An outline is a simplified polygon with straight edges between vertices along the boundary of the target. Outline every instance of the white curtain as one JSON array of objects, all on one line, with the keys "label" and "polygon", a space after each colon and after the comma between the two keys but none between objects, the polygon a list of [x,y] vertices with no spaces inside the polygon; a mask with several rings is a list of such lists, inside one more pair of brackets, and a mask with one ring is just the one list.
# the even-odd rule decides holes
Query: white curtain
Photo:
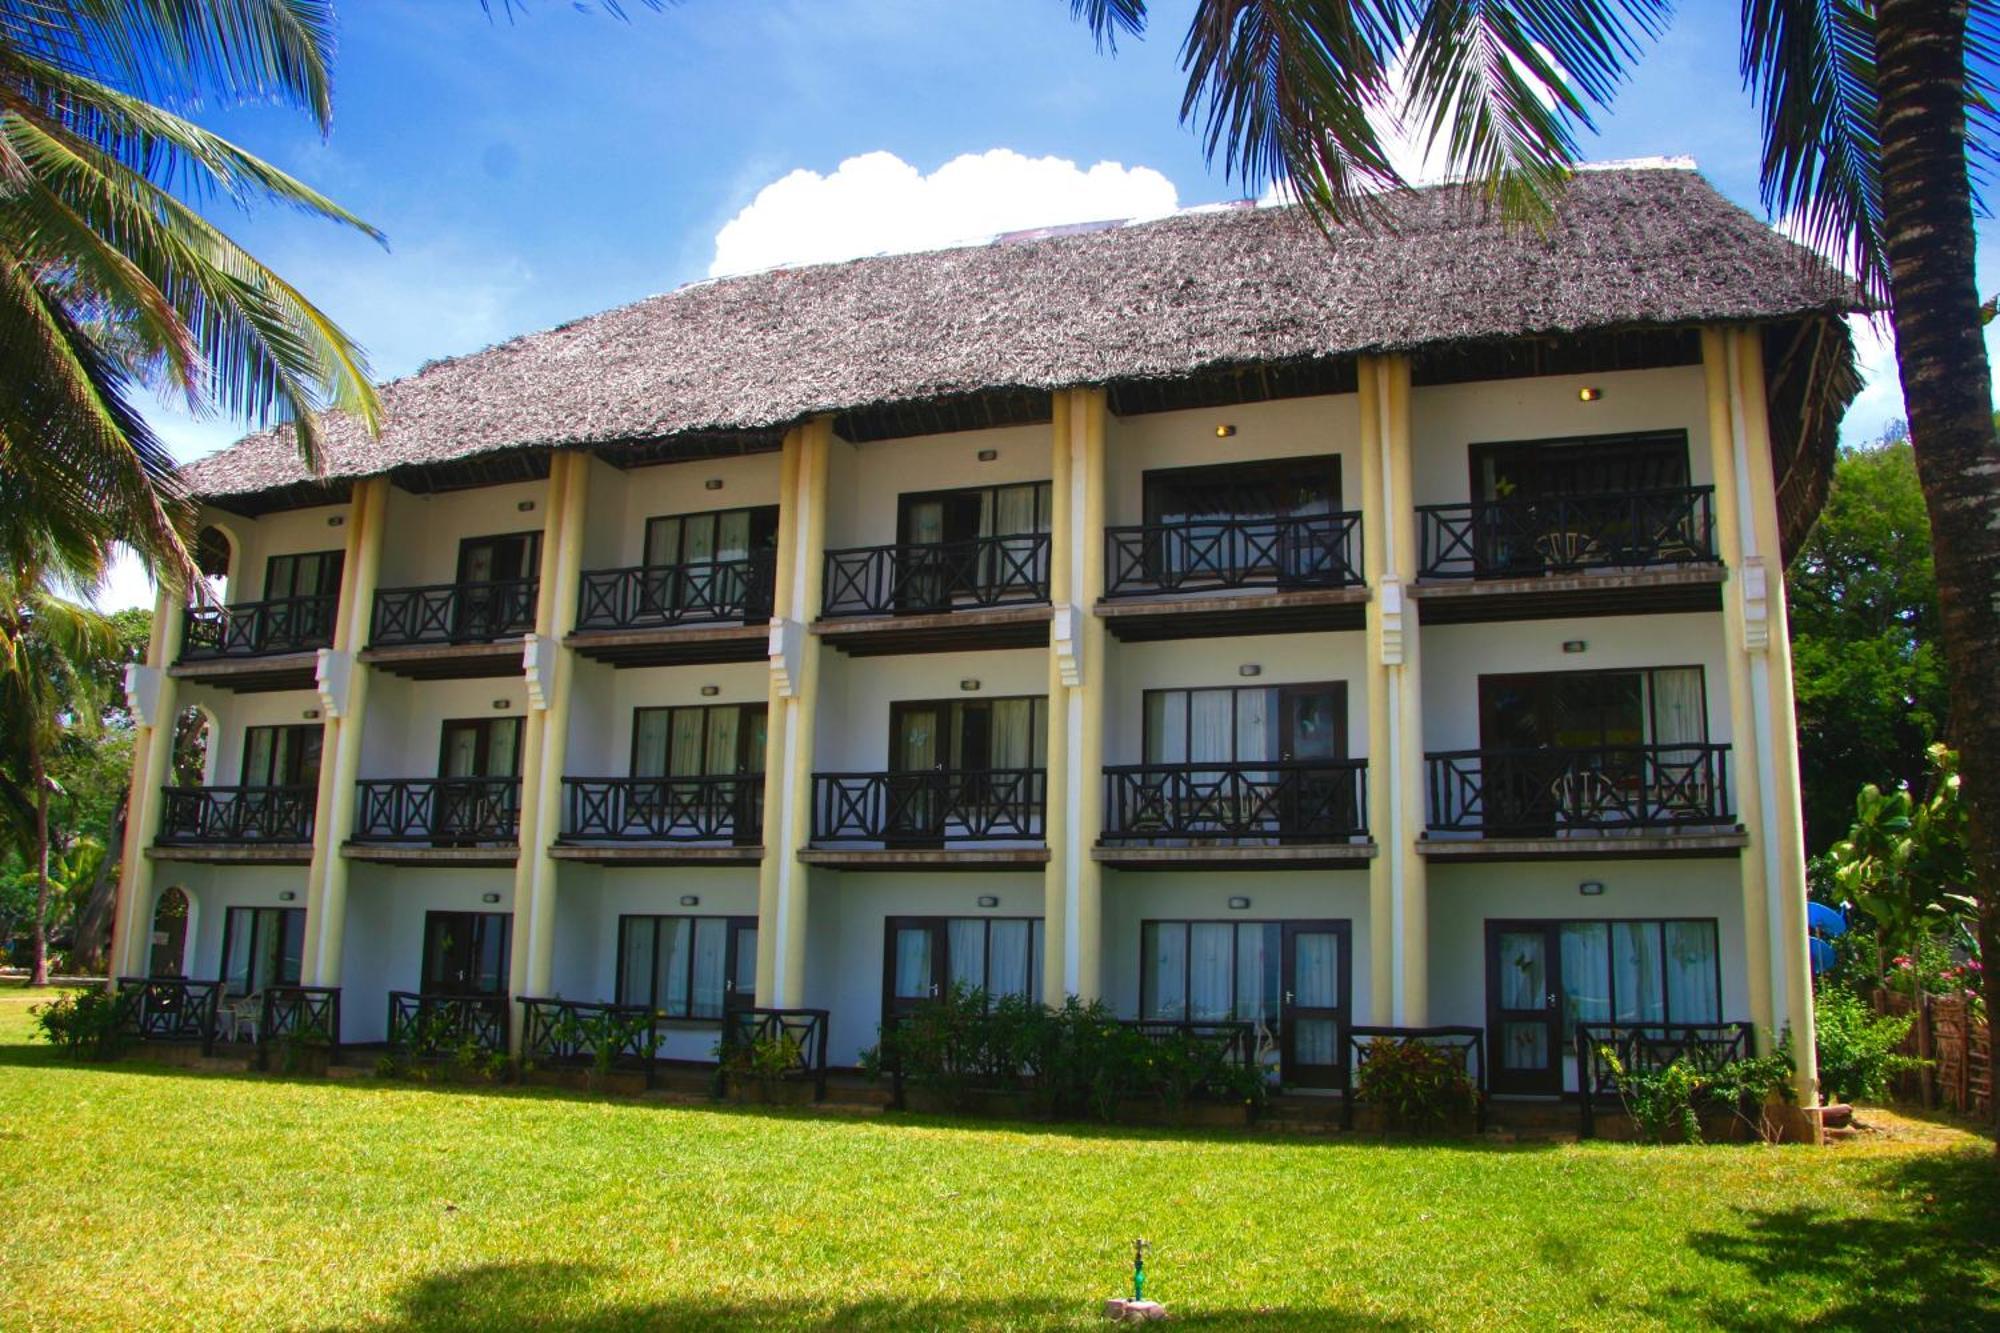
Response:
[{"label": "white curtain", "polygon": [[635,721],[635,735],[633,765],[633,777],[661,777],[666,771],[670,710],[657,708],[637,710]]},{"label": "white curtain", "polygon": [[647,537],[644,563],[650,567],[663,567],[679,563],[681,519],[677,517],[653,519],[647,526]]},{"label": "white curtain", "polygon": [[687,1017],[687,1000],[692,944],[692,923],[688,918],[661,918],[659,953],[656,963],[658,1007],[670,1016]]},{"label": "white curtain", "polygon": [[1234,756],[1232,733],[1233,698],[1230,690],[1201,690],[1190,693],[1191,713],[1188,742],[1189,759],[1193,762],[1229,762]]},{"label": "white curtain", "polygon": [[503,777],[519,776],[516,748],[519,735],[519,719],[497,719],[489,730],[486,776]]},{"label": "white curtain", "polygon": [[744,510],[724,512],[719,519],[719,531],[716,546],[715,559],[723,561],[733,561],[745,559],[749,553],[749,541],[750,513]]},{"label": "white curtain", "polygon": [[895,975],[895,994],[898,999],[928,998],[933,975],[931,953],[932,935],[930,930],[923,928],[903,928],[896,932]]},{"label": "white curtain", "polygon": [[254,909],[231,908],[229,912],[228,930],[229,938],[228,956],[225,963],[224,976],[230,994],[247,995],[251,989],[252,953],[254,929]]},{"label": "white curtain", "polygon": [[694,922],[692,1016],[708,1018],[721,1017],[723,1006],[727,922],[718,918],[701,918]]},{"label": "white curtain", "polygon": [[1664,940],[1667,1018],[1674,1023],[1714,1023],[1720,1021],[1717,980],[1719,975],[1715,923],[1706,921],[1669,921],[1664,924]]},{"label": "white curtain", "polygon": [[908,514],[909,541],[914,544],[928,544],[943,541],[943,505],[937,501],[923,501],[909,507]]},{"label": "white curtain", "polygon": [[1614,1016],[1620,1023],[1647,1023],[1664,1021],[1664,998],[1659,925],[1651,922],[1619,922],[1612,925]]},{"label": "white curtain", "polygon": [[995,700],[992,706],[992,727],[990,745],[991,767],[999,771],[1032,768],[1035,751],[1034,700],[1027,698]]},{"label": "white curtain", "polygon": [[1277,691],[1268,689],[1248,689],[1236,693],[1237,728],[1234,757],[1240,760],[1277,759],[1280,754],[1279,734],[1272,724]]},{"label": "white curtain", "polygon": [[1705,744],[1707,734],[1704,703],[1702,695],[1703,673],[1697,668],[1676,668],[1650,672],[1652,696],[1650,743],[1662,746]]},{"label": "white curtain", "polygon": [[1545,938],[1540,932],[1528,933],[1504,933],[1500,938],[1498,953],[1500,1007],[1506,1010],[1525,1011],[1543,1008],[1549,982]]},{"label": "white curtain", "polygon": [[1177,1020],[1187,1017],[1185,974],[1187,959],[1187,926],[1183,923],[1150,923],[1143,927],[1145,958],[1145,981],[1142,998],[1143,1017],[1148,1019]]},{"label": "white curtain", "polygon": [[1339,1008],[1339,989],[1337,937],[1330,933],[1300,933],[1295,936],[1295,1003],[1301,1007],[1318,1008]]},{"label": "white curtain", "polygon": [[1191,928],[1189,948],[1189,1018],[1201,1021],[1226,1020],[1232,1016],[1234,995],[1234,926],[1226,923],[1194,923]]},{"label": "white curtain", "polygon": [[708,710],[708,727],[706,772],[712,775],[727,775],[736,772],[741,709],[734,706],[722,706]]},{"label": "white curtain", "polygon": [[1253,924],[1238,925],[1236,937],[1235,1016],[1238,1020],[1271,1023],[1276,1017],[1273,1005],[1278,971],[1277,924]]},{"label": "white curtain", "polygon": [[1145,722],[1146,762],[1150,764],[1169,764],[1186,762],[1187,757],[1186,708],[1187,699],[1185,691],[1171,690],[1151,692],[1145,696]]},{"label": "white curtain", "polygon": [[948,939],[947,952],[950,982],[970,988],[984,988],[987,984],[985,949],[987,923],[981,919],[953,919],[948,922]]},{"label": "white curtain", "polygon": [[702,771],[704,755],[704,722],[703,709],[676,709],[673,714],[671,745],[669,756],[668,773],[675,776],[699,775]]},{"label": "white curtain", "polygon": [[996,998],[1004,996],[1032,996],[1036,989],[1031,969],[1031,948],[1032,922],[1023,920],[990,922],[990,960],[987,982],[988,992]]},{"label": "white curtain", "polygon": [[1573,922],[1562,925],[1560,946],[1564,1007],[1564,1028],[1565,1040],[1576,1022],[1605,1022],[1611,1018],[1611,1004],[1608,992],[1611,970],[1609,929],[1604,922]]},{"label": "white curtain", "polygon": [[[982,535],[998,535],[1002,536],[1032,534],[1037,531],[1037,493],[1040,488],[1034,485],[1002,487],[991,500],[982,499]],[[990,507],[992,514],[990,528],[987,522],[987,512]]]},{"label": "white curtain", "polygon": [[684,562],[690,564],[708,563],[716,558],[716,523],[714,515],[691,516],[684,521],[685,533]]},{"label": "white curtain", "polygon": [[643,1004],[652,1002],[651,987],[653,976],[653,951],[656,920],[645,917],[633,917],[623,921],[623,963],[618,1003],[623,1004]]}]

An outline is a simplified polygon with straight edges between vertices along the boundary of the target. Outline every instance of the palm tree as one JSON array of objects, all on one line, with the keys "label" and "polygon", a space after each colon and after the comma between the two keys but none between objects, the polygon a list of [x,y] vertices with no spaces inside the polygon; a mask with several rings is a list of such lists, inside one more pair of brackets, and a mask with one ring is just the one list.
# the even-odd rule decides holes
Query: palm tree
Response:
[{"label": "palm tree", "polygon": [[[1988,1013],[2000,1014],[2000,700],[2000,454],[1975,276],[1972,175],[2000,158],[2000,97],[1993,70],[2000,47],[2000,8],[1990,0],[1743,0],[1739,70],[1762,112],[1762,198],[1773,214],[1794,221],[1806,241],[1852,270],[1892,323],[1909,425],[1932,528],[1955,743],[1959,749],[1979,903]],[[1563,188],[1593,107],[1608,107],[1628,68],[1672,16],[1666,0],[1200,0],[1180,52],[1188,78],[1180,114],[1199,124],[1207,153],[1252,188],[1284,181],[1323,227],[1364,216],[1371,193],[1402,185],[1380,125],[1385,112],[1520,221],[1547,213]],[[1146,0],[1070,0],[1102,46],[1145,29]]]},{"label": "palm tree", "polygon": [[324,134],[330,126],[331,0],[0,0],[0,568],[57,570],[87,583],[117,541],[130,544],[169,585],[189,576],[192,511],[176,480],[173,461],[132,402],[139,386],[173,392],[200,414],[221,412],[256,423],[293,420],[303,457],[316,464],[319,409],[339,407],[375,427],[380,412],[361,351],[320,310],[201,215],[191,201],[276,202],[358,229],[379,240],[380,233],[310,188],[177,113],[205,101],[274,101],[304,110]]},{"label": "palm tree", "polygon": [[93,610],[57,596],[41,576],[0,572],[0,805],[6,822],[21,831],[38,883],[33,923],[31,985],[47,985],[47,926],[51,892],[49,804],[54,788],[48,769],[48,758],[67,733],[94,725],[99,717],[97,686],[82,665],[114,652],[118,638],[113,623]]}]

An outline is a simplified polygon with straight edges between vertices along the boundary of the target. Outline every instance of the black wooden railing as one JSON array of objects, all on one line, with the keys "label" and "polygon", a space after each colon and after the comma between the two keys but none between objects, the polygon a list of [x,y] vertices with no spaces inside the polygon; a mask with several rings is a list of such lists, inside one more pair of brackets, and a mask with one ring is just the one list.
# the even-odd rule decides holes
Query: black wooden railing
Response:
[{"label": "black wooden railing", "polygon": [[1360,582],[1357,548],[1362,517],[1357,511],[1337,514],[1278,518],[1200,518],[1167,523],[1108,528],[1106,532],[1106,596],[1222,589],[1294,589],[1343,587]]},{"label": "black wooden railing", "polygon": [[585,572],[582,577],[576,629],[593,630],[670,627],[685,624],[729,622],[752,623],[770,617],[775,577],[775,555],[761,552],[746,559],[667,566],[641,566]]},{"label": "black wooden railing", "polygon": [[1378,1053],[1418,1044],[1450,1054],[1461,1066],[1474,1091],[1474,1111],[1478,1129],[1485,1130],[1487,1094],[1484,1029],[1476,1026],[1399,1027],[1387,1026],[1352,1026],[1344,1033],[1341,1085],[1345,1091],[1342,1110],[1343,1127],[1352,1129],[1361,1069]]},{"label": "black wooden railing", "polygon": [[394,1051],[415,1058],[432,1058],[451,1055],[469,1046],[483,1052],[504,1052],[508,1049],[509,1001],[505,995],[483,994],[451,995],[391,991],[388,995],[387,1045]]},{"label": "black wooden railing", "polygon": [[358,799],[353,837],[365,842],[433,842],[443,844],[509,843],[517,838],[521,788],[520,778],[455,777],[431,779],[364,779],[357,782]]},{"label": "black wooden railing", "polygon": [[725,1092],[735,1060],[761,1043],[783,1043],[791,1059],[781,1078],[813,1082],[815,1101],[826,1099],[830,1013],[824,1009],[749,1008],[726,1010],[718,1049],[717,1094]]},{"label": "black wooden railing", "polygon": [[951,542],[894,545],[829,551],[825,554],[823,612],[826,617],[952,611],[1046,602],[1049,598],[1049,533],[985,537]]},{"label": "black wooden railing", "polygon": [[645,1072],[650,1087],[657,1044],[655,1013],[649,1006],[539,998],[522,998],[523,1059],[554,1067],[582,1067],[595,1065],[600,1049],[608,1049],[611,1067]]},{"label": "black wooden railing", "polygon": [[762,836],[764,776],[754,774],[674,777],[564,778],[565,808],[563,839],[647,842],[731,842],[754,845]]},{"label": "black wooden railing", "polygon": [[268,1066],[270,1049],[282,1043],[295,1041],[325,1048],[329,1053],[337,1051],[341,1039],[340,988],[291,985],[267,985],[261,993],[261,1016],[257,1032],[260,1062]]},{"label": "black wooden railing", "polygon": [[485,643],[530,632],[534,629],[539,580],[534,577],[380,590],[375,595],[370,634],[370,647],[382,647],[439,644]]},{"label": "black wooden railing", "polygon": [[1366,759],[1349,760],[1155,764],[1107,767],[1106,842],[1168,839],[1244,839],[1302,843],[1342,841],[1365,832]]},{"label": "black wooden railing", "polygon": [[1433,579],[1494,578],[1598,568],[1617,568],[1715,562],[1712,486],[1614,494],[1521,498],[1419,507],[1419,577]]},{"label": "black wooden railing", "polygon": [[331,593],[240,604],[226,607],[198,606],[187,609],[180,660],[186,662],[224,658],[242,658],[316,650],[331,644],[337,610],[337,594]]},{"label": "black wooden railing", "polygon": [[1219,1063],[1253,1069],[1258,1061],[1257,1025],[1248,1021],[1222,1020],[1141,1019],[1137,1020],[1119,1020],[1119,1026],[1134,1032],[1155,1045],[1187,1046],[1195,1043],[1208,1050]]},{"label": "black wooden railing", "polygon": [[1556,831],[1666,828],[1727,824],[1732,818],[1727,787],[1728,745],[1670,744],[1638,746],[1560,747],[1434,753],[1427,756],[1431,830],[1482,833],[1492,836],[1552,836]]},{"label": "black wooden railing", "polygon": [[254,843],[305,843],[311,840],[317,795],[316,786],[297,785],[264,787],[164,787],[164,805],[158,841],[164,845],[220,845]]},{"label": "black wooden railing", "polygon": [[1655,1073],[1681,1060],[1697,1071],[1713,1072],[1732,1062],[1756,1056],[1754,1026],[1743,1021],[1706,1024],[1618,1023],[1578,1022],[1573,1035],[1577,1063],[1581,1129],[1584,1136],[1594,1135],[1596,1104],[1601,1100],[1617,1100],[1617,1077],[1605,1055],[1608,1050],[1629,1073]]},{"label": "black wooden railing", "polygon": [[143,1040],[199,1042],[204,1054],[213,1053],[218,1007],[223,991],[223,982],[174,977],[120,977],[116,983],[120,1025],[125,1031]]},{"label": "black wooden railing", "polygon": [[1046,769],[978,770],[937,769],[905,772],[814,774],[812,841],[825,843],[861,841],[914,844],[954,841],[1016,841],[1042,838],[1046,791]]}]

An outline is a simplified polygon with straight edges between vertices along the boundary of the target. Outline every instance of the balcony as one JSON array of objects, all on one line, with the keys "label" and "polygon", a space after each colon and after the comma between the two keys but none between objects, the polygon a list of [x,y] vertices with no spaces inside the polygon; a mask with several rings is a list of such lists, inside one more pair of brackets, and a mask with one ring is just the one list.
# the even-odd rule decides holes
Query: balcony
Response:
[{"label": "balcony", "polygon": [[248,860],[285,864],[305,864],[309,859],[317,797],[316,785],[256,787],[164,787],[164,804],[155,853],[167,852],[166,860]]},{"label": "balcony", "polygon": [[[1419,590],[1427,623],[1458,623],[1492,619],[1718,609],[1722,573],[1715,547],[1712,487],[1687,487],[1616,494],[1542,496],[1419,507]],[[1636,607],[1631,592],[1638,587],[1649,591]]]},{"label": "balcony", "polygon": [[1106,529],[1105,598],[1098,608],[1113,635],[1128,641],[1357,627],[1361,622],[1365,599],[1359,562],[1359,512],[1291,517],[1208,518]]},{"label": "balcony", "polygon": [[1727,789],[1728,745],[1680,744],[1473,750],[1437,753],[1426,756],[1430,816],[1424,854],[1432,858],[1485,857],[1535,859],[1564,856],[1734,855],[1746,842],[1734,821]]},{"label": "balcony", "polygon": [[1106,767],[1106,826],[1095,859],[1132,868],[1269,863],[1303,867],[1359,862],[1374,853],[1366,838],[1366,760],[1165,763]]},{"label": "balcony", "polygon": [[357,807],[352,839],[344,850],[352,858],[406,863],[451,862],[482,865],[512,864],[517,853],[521,784],[519,777],[455,777],[427,779],[364,779],[357,782]]},{"label": "balcony", "polygon": [[641,865],[710,864],[753,864],[761,859],[765,779],[761,773],[723,776],[564,778],[564,820],[555,855],[562,859]]},{"label": "balcony", "polygon": [[813,629],[829,643],[855,655],[1041,646],[1048,641],[1050,535],[1033,533],[942,542],[833,550],[825,553],[822,619]]},{"label": "balcony", "polygon": [[724,662],[760,660],[766,655],[775,576],[775,554],[762,551],[746,559],[663,566],[638,566],[583,573],[576,624],[568,640],[580,653],[616,666],[700,665]]},{"label": "balcony", "polygon": [[243,692],[305,688],[313,686],[317,650],[331,645],[337,613],[337,593],[282,598],[225,607],[191,606],[185,613],[183,643],[173,674]]},{"label": "balcony", "polygon": [[1049,854],[1042,844],[1047,770],[1035,768],[815,774],[811,834],[813,846],[801,859],[846,869],[892,869],[947,865],[971,869],[1021,869],[1045,864]]},{"label": "balcony", "polygon": [[361,659],[411,679],[479,678],[518,675],[522,670],[520,638],[534,629],[540,580],[533,577],[379,590],[375,596],[368,645]]}]

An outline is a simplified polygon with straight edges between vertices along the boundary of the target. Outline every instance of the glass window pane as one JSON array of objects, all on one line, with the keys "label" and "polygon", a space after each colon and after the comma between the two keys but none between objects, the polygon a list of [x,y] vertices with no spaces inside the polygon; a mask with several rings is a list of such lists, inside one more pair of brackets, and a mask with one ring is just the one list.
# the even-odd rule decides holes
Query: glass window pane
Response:
[{"label": "glass window pane", "polygon": [[518,777],[518,742],[520,731],[519,719],[496,719],[490,726],[485,776],[498,777]]},{"label": "glass window pane", "polygon": [[250,909],[230,908],[226,918],[228,945],[224,968],[224,977],[231,994],[247,994],[251,988],[250,979],[254,912]]},{"label": "glass window pane", "polygon": [[744,745],[744,759],[746,771],[755,774],[764,773],[767,736],[767,710],[763,705],[745,709],[743,723],[748,732]]},{"label": "glass window pane", "polygon": [[653,519],[648,525],[644,564],[655,567],[680,564],[680,544],[681,520],[677,517]]},{"label": "glass window pane", "polygon": [[684,562],[691,564],[710,562],[715,558],[716,542],[716,531],[715,516],[711,514],[686,517],[683,524],[684,538]]},{"label": "glass window pane", "polygon": [[735,992],[746,997],[754,997],[757,983],[757,953],[758,931],[753,927],[738,927],[734,932],[736,943],[733,978]]},{"label": "glass window pane", "polygon": [[1233,690],[1194,690],[1190,696],[1191,710],[1188,741],[1188,757],[1190,762],[1229,762],[1234,756],[1233,727]]},{"label": "glass window pane", "polygon": [[689,988],[693,934],[690,919],[678,917],[662,918],[656,966],[657,1007],[663,1012],[673,1017],[687,1017],[689,1013]]},{"label": "glass window pane", "polygon": [[741,710],[733,706],[721,706],[709,710],[706,770],[710,775],[728,775],[737,772],[739,729]]},{"label": "glass window pane", "polygon": [[1187,757],[1186,738],[1186,694],[1181,691],[1157,691],[1145,695],[1145,718],[1146,762],[1150,764],[1169,764],[1185,762]]},{"label": "glass window pane", "polygon": [[1024,920],[996,920],[989,924],[989,961],[987,985],[990,994],[996,998],[1007,996],[1028,997],[1034,994],[1035,988],[1031,968],[1031,922]]},{"label": "glass window pane", "polygon": [[486,913],[477,918],[478,951],[475,960],[475,991],[484,994],[500,994],[507,988],[507,931],[509,918],[504,914]]},{"label": "glass window pane", "polygon": [[720,515],[716,559],[723,561],[736,561],[746,558],[750,550],[750,515],[748,510],[727,511]]},{"label": "glass window pane", "polygon": [[719,918],[701,918],[694,921],[691,1017],[716,1018],[723,1014],[724,974],[727,922]]},{"label": "glass window pane", "polygon": [[298,985],[302,975],[302,964],[305,927],[305,912],[301,909],[284,909],[282,913],[281,946],[277,971],[272,980],[277,985]]},{"label": "glass window pane", "polygon": [[1190,928],[1189,1017],[1199,1021],[1227,1020],[1232,1016],[1234,993],[1234,926],[1227,923],[1196,923]]},{"label": "glass window pane", "polygon": [[926,927],[903,927],[895,931],[894,994],[897,999],[924,999],[930,997],[933,978],[932,951],[932,931]]},{"label": "glass window pane", "polygon": [[1715,1023],[1721,1021],[1719,1001],[1719,961],[1716,936],[1716,924],[1712,921],[1668,921],[1664,927],[1667,1020],[1676,1023]]},{"label": "glass window pane", "polygon": [[1142,985],[1142,1017],[1149,1019],[1180,1020],[1187,1016],[1185,973],[1187,961],[1187,925],[1179,922],[1146,923],[1142,931],[1144,974]]},{"label": "glass window pane", "polygon": [[1499,1007],[1504,1010],[1519,1011],[1544,1009],[1549,988],[1545,936],[1541,931],[1501,932],[1496,946],[1498,973]]},{"label": "glass window pane", "polygon": [[1295,1001],[1302,1008],[1340,1008],[1340,990],[1338,936],[1330,932],[1300,932],[1295,935]]},{"label": "glass window pane", "polygon": [[950,983],[971,989],[984,988],[987,983],[985,948],[986,940],[986,921],[979,919],[953,919],[948,922],[947,953]]},{"label": "glass window pane", "polygon": [[674,776],[693,776],[701,774],[704,755],[704,710],[695,708],[672,710],[671,743],[667,772]]},{"label": "glass window pane", "polygon": [[1245,1021],[1272,1023],[1276,1016],[1275,1006],[1267,1010],[1267,999],[1273,998],[1269,984],[1277,971],[1277,959],[1269,955],[1267,945],[1268,929],[1261,923],[1244,923],[1236,927],[1235,1018]]},{"label": "glass window pane", "polygon": [[1616,922],[1612,926],[1614,1018],[1620,1023],[1652,1023],[1664,1021],[1665,1001],[1660,950],[1660,930],[1657,922]]},{"label": "glass window pane", "polygon": [[652,992],[654,939],[657,923],[654,917],[628,917],[621,921],[621,952],[622,964],[618,1003],[629,1005],[649,1005],[655,1003]]},{"label": "glass window pane", "polygon": [[662,708],[647,708],[636,710],[633,776],[644,777],[663,776],[666,772],[671,710]]},{"label": "glass window pane", "polygon": [[1568,922],[1561,927],[1560,947],[1563,1000],[1562,1020],[1564,1043],[1570,1042],[1576,1022],[1600,1023],[1611,1019],[1610,973],[1611,969],[1609,928],[1605,922]]},{"label": "glass window pane", "polygon": [[1236,692],[1236,716],[1237,728],[1234,757],[1239,760],[1274,760],[1280,757],[1279,733],[1271,723],[1275,715],[1277,691],[1273,689],[1244,689]]}]

